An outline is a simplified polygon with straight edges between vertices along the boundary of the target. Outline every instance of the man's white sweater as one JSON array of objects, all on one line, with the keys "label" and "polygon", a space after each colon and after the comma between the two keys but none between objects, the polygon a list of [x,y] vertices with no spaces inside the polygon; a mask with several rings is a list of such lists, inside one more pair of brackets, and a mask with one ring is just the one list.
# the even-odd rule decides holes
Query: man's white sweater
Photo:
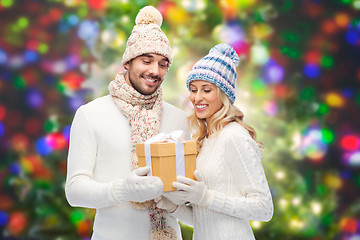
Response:
[{"label": "man's white sweater", "polygon": [[[71,129],[66,182],[65,189],[67,199],[71,206],[91,208],[96,209],[92,239],[99,240],[125,240],[148,239],[151,228],[149,210],[138,210],[132,207],[126,194],[122,181],[127,177],[131,170],[131,131],[128,119],[122,114],[113,101],[109,94],[80,107],[75,114]],[[160,131],[166,133],[176,130],[184,130],[187,134],[186,139],[190,138],[187,128],[186,113],[163,101],[163,111],[161,120]],[[179,226],[176,219],[170,215],[166,215],[167,225],[176,230],[179,239],[181,239]]]}]

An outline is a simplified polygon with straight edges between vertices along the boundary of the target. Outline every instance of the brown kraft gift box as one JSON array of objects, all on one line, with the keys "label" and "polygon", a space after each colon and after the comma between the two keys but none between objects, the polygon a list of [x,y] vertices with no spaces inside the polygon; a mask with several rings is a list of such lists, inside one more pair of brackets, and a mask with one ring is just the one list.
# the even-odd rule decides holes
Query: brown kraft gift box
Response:
[{"label": "brown kraft gift box", "polygon": [[[171,184],[176,181],[176,157],[175,142],[156,142],[150,144],[151,160],[152,175],[160,177],[164,184],[164,191],[172,191],[177,190]],[[197,180],[194,176],[194,172],[196,168],[196,161],[197,149],[195,141],[184,141],[184,152],[185,172],[185,176],[194,180]],[[140,168],[146,166],[145,153],[145,143],[141,143],[136,145],[136,153],[138,157],[138,164]]]}]

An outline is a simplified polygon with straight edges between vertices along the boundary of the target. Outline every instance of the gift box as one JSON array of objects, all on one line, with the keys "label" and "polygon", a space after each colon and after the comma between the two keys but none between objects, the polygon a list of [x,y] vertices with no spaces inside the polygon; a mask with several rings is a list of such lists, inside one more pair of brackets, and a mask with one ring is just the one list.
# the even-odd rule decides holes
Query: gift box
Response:
[{"label": "gift box", "polygon": [[150,166],[151,164],[151,171],[148,175],[156,176],[160,177],[164,184],[164,191],[173,191],[177,189],[172,186],[172,184],[176,179],[177,175],[185,176],[192,179],[197,180],[194,176],[194,171],[196,168],[196,161],[197,149],[195,141],[182,141],[178,142],[157,142],[136,144],[136,153],[138,157],[138,163],[139,167]]}]

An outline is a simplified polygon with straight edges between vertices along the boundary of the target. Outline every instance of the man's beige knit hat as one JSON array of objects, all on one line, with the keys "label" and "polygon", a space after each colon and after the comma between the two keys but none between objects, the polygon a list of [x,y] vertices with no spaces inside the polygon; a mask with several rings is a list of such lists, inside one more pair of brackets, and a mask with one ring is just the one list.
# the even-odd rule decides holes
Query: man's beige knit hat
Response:
[{"label": "man's beige knit hat", "polygon": [[173,64],[172,63],[172,55],[170,42],[164,33],[160,28],[163,20],[161,13],[155,8],[151,6],[146,6],[140,10],[136,17],[135,22],[136,23],[128,40],[126,49],[123,55],[122,62],[123,65],[132,59],[137,57],[146,53],[154,53],[162,55],[169,59],[169,65]]}]

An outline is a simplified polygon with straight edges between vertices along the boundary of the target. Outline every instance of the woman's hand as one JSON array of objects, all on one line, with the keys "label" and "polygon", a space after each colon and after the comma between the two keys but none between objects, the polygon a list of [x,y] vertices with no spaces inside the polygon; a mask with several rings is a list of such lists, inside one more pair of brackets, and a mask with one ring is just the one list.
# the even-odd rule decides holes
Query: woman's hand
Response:
[{"label": "woman's hand", "polygon": [[213,193],[212,191],[208,189],[205,183],[201,177],[197,170],[195,170],[194,174],[195,176],[198,181],[195,181],[191,179],[186,177],[180,176],[177,177],[177,181],[173,183],[173,187],[177,188],[181,191],[178,192],[178,198],[183,201],[186,202],[190,202],[197,205],[206,207],[210,205],[212,199]]}]

